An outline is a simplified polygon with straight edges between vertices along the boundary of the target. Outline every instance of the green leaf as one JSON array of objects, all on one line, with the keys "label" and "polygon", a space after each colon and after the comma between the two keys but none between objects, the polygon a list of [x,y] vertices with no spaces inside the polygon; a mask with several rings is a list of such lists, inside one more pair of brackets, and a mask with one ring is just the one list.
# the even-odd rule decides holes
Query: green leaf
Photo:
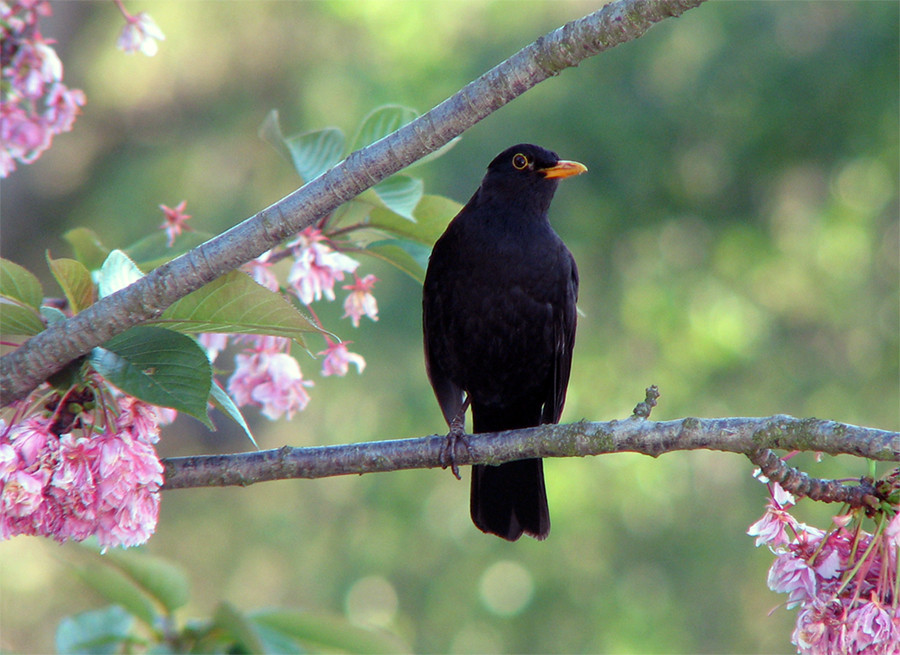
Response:
[{"label": "green leaf", "polygon": [[54,325],[63,322],[69,318],[60,310],[54,307],[46,306],[42,306],[40,310],[41,315],[48,325]]},{"label": "green leaf", "polygon": [[239,271],[232,271],[208,284],[171,305],[158,320],[147,322],[175,330],[192,333],[214,332],[223,333],[258,334],[287,337],[303,345],[303,333],[320,332],[319,328],[294,307],[285,297],[258,284],[248,275]]},{"label": "green leaf", "polygon": [[72,247],[75,258],[91,271],[99,269],[109,254],[110,249],[103,245],[96,233],[87,228],[79,227],[65,232],[62,237]]},{"label": "green leaf", "polygon": [[142,270],[149,271],[207,241],[213,235],[203,232],[186,230],[175,238],[172,246],[168,246],[168,235],[162,231],[157,231],[128,246],[125,250],[129,257],[140,266]]},{"label": "green leaf", "polygon": [[418,113],[415,110],[397,105],[385,105],[374,110],[365,117],[353,141],[352,151],[357,150],[371,144],[389,134],[418,117]]},{"label": "green leaf", "polygon": [[[221,602],[216,609],[213,619],[215,626],[230,635],[237,643],[241,653],[267,653],[254,622],[228,602]],[[228,652],[234,652],[232,648]]]},{"label": "green leaf", "polygon": [[410,652],[409,647],[396,636],[386,632],[355,626],[342,617],[323,614],[278,609],[255,612],[250,617],[257,623],[279,631],[296,639],[304,644],[328,651],[340,651],[350,653],[393,653]]},{"label": "green leaf", "polygon": [[403,218],[385,208],[376,208],[371,211],[369,222],[371,226],[388,232],[396,236],[415,241],[427,246],[431,247],[444,231],[450,221],[461,209],[462,205],[448,198],[437,195],[423,195],[414,212],[415,222],[410,221]]},{"label": "green leaf", "polygon": [[289,151],[295,169],[305,183],[314,179],[342,160],[345,146],[345,138],[343,133],[339,128],[332,127],[303,134],[294,135],[285,139],[285,144]]},{"label": "green leaf", "polygon": [[216,408],[227,415],[239,425],[256,448],[260,449],[252,434],[246,421],[237,406],[229,395],[219,386],[218,382],[214,380],[211,389],[210,398]]},{"label": "green leaf", "polygon": [[91,275],[87,268],[77,260],[65,258],[52,259],[48,251],[46,256],[49,267],[56,280],[65,294],[72,312],[76,314],[93,304],[95,300],[95,290]]},{"label": "green leaf", "polygon": [[254,622],[254,627],[264,648],[264,652],[282,655],[298,655],[307,652],[295,639],[281,631],[258,622]]},{"label": "green leaf", "polygon": [[139,619],[149,626],[154,626],[158,616],[156,607],[150,596],[123,573],[107,564],[98,561],[75,567],[76,574],[89,586],[110,602],[123,608],[130,614]]},{"label": "green leaf", "polygon": [[29,306],[25,306],[6,301],[0,303],[0,334],[7,336],[32,336],[44,330],[45,326],[38,311]]},{"label": "green leaf", "polygon": [[43,299],[43,293],[41,285],[37,278],[29,271],[23,267],[7,259],[0,259],[0,296],[14,301],[18,304],[37,309],[41,306]]},{"label": "green leaf", "polygon": [[189,599],[189,583],[184,572],[174,564],[164,559],[152,556],[140,550],[131,550],[111,549],[103,556],[126,575],[136,585],[155,600],[170,613],[186,604]]},{"label": "green leaf", "polygon": [[131,259],[121,250],[112,250],[99,270],[97,282],[99,296],[103,298],[127,286],[133,282],[143,277],[143,273]]},{"label": "green leaf", "polygon": [[123,608],[115,605],[101,609],[87,612],[63,618],[57,629],[55,639],[57,652],[63,655],[111,655],[120,651],[121,644],[130,640],[130,633],[133,623],[133,617]]},{"label": "green leaf", "polygon": [[151,326],[136,326],[116,336],[91,352],[90,361],[93,368],[111,383],[126,393],[152,404],[173,409],[190,414],[207,425],[212,426],[205,409],[211,388],[212,369],[204,350],[191,338],[173,331]]},{"label": "green leaf", "polygon": [[424,192],[424,184],[422,180],[404,175],[394,175],[381,182],[373,187],[375,192],[388,209],[401,216],[411,221],[415,221],[413,213]]},{"label": "green leaf", "polygon": [[402,239],[390,239],[370,243],[366,248],[365,252],[391,264],[409,275],[420,283],[424,282],[425,272],[430,254],[430,249],[422,244]]},{"label": "green leaf", "polygon": [[273,147],[288,162],[292,161],[290,150],[286,146],[284,137],[280,127],[279,111],[273,109],[267,115],[258,130],[258,137]]}]

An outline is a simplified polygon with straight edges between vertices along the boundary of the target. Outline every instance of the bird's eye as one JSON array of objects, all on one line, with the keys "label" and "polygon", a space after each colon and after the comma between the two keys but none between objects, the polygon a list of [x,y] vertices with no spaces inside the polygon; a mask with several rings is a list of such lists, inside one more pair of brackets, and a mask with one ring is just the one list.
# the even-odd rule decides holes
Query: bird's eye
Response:
[{"label": "bird's eye", "polygon": [[527,157],[520,153],[513,156],[512,163],[513,167],[518,170],[523,170],[528,166],[529,162]]}]

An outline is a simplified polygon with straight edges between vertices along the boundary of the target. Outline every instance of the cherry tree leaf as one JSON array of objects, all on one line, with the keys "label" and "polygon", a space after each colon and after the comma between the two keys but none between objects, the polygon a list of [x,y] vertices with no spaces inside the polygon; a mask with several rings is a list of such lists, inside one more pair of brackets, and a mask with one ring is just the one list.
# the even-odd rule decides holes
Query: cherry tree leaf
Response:
[{"label": "cherry tree leaf", "polygon": [[144,274],[132,260],[122,250],[112,250],[97,273],[97,283],[100,298],[108,296],[141,278]]},{"label": "cherry tree leaf", "polygon": [[369,217],[369,225],[397,236],[418,242],[424,245],[431,247],[444,231],[448,223],[461,210],[462,205],[448,198],[436,195],[424,195],[416,206],[414,214],[415,222],[408,220],[385,208],[379,207],[372,210]]},{"label": "cherry tree leaf", "polygon": [[46,256],[49,267],[56,280],[66,297],[73,313],[77,313],[92,305],[95,301],[95,287],[90,272],[83,264],[76,260],[67,258],[52,259],[48,251]]},{"label": "cherry tree leaf", "polygon": [[0,297],[9,299],[18,304],[27,306],[37,310],[41,306],[43,299],[43,293],[41,285],[37,277],[23,267],[7,259],[0,259]]},{"label": "cherry tree leaf", "polygon": [[89,360],[94,369],[111,383],[126,393],[151,404],[175,409],[193,416],[208,426],[213,427],[206,411],[212,380],[212,369],[205,352],[192,338],[174,331],[152,326],[142,325],[132,328],[114,337],[92,351]]},{"label": "cherry tree leaf", "polygon": [[303,333],[320,332],[319,328],[290,303],[285,297],[260,285],[242,271],[231,271],[171,305],[160,318],[147,323],[158,325],[181,332],[196,333],[210,332],[225,333],[256,334],[287,337],[303,345]]},{"label": "cherry tree leaf", "polygon": [[423,196],[424,190],[424,184],[422,180],[404,175],[394,175],[374,186],[373,188],[378,197],[388,209],[407,220],[415,222],[413,212]]},{"label": "cherry tree leaf", "polygon": [[314,179],[322,174],[342,160],[345,146],[345,138],[343,133],[339,128],[332,127],[303,134],[294,135],[285,139],[285,143],[291,156],[291,160],[295,169],[305,183]]},{"label": "cherry tree leaf", "polygon": [[245,419],[231,397],[225,391],[218,382],[214,380],[211,388],[210,399],[214,406],[228,416],[241,427],[253,445],[258,449],[260,449],[248,426]]},{"label": "cherry tree leaf", "polygon": [[418,117],[418,112],[412,109],[397,105],[385,105],[375,109],[364,118],[355,136],[351,150],[357,150],[371,144],[398,129]]},{"label": "cherry tree leaf", "polygon": [[157,231],[141,239],[124,249],[125,253],[145,271],[149,271],[166,262],[186,252],[210,239],[213,235],[205,232],[193,230],[186,230],[176,237],[170,247],[168,243],[168,235],[162,231]]},{"label": "cherry tree leaf", "polygon": [[409,647],[398,637],[388,632],[352,624],[342,617],[321,613],[282,609],[256,611],[249,616],[256,624],[276,630],[295,639],[312,650],[319,651],[353,653],[410,653]]},{"label": "cherry tree leaf", "polygon": [[84,582],[108,601],[125,609],[132,615],[150,626],[154,625],[158,617],[158,612],[150,596],[122,572],[101,561],[94,561],[81,566],[75,566],[74,571]]},{"label": "cherry tree leaf", "polygon": [[258,129],[258,137],[270,145],[288,162],[292,160],[290,152],[285,143],[285,139],[281,130],[279,114],[278,110],[273,109],[267,115]]},{"label": "cherry tree leaf", "polygon": [[38,311],[29,306],[17,304],[4,298],[0,298],[0,334],[7,336],[17,335],[22,336],[32,336],[43,331],[45,326]]},{"label": "cherry tree leaf", "polygon": [[75,258],[91,271],[99,269],[109,254],[110,249],[103,245],[98,235],[93,231],[84,227],[78,227],[64,233],[63,238],[72,248]]},{"label": "cherry tree leaf", "polygon": [[89,653],[96,655],[112,655],[123,650],[124,645],[131,640],[130,632],[135,619],[130,613],[117,604],[104,608],[81,613],[63,618],[58,626],[55,637],[56,652],[62,655],[71,655]]},{"label": "cherry tree leaf", "polygon": [[103,559],[108,561],[123,573],[141,590],[152,598],[170,613],[186,604],[189,599],[189,583],[184,571],[170,561],[149,555],[145,552],[132,550],[111,549],[103,555]]},{"label": "cherry tree leaf", "polygon": [[391,264],[409,275],[420,283],[424,283],[425,271],[430,253],[430,248],[416,242],[403,239],[389,239],[370,243],[366,248],[365,252]]}]

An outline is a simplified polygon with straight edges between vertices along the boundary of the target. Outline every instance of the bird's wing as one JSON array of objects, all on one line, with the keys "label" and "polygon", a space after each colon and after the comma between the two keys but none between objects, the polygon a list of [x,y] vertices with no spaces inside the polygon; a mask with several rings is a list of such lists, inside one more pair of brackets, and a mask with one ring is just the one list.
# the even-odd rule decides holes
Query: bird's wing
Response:
[{"label": "bird's wing", "polygon": [[554,323],[553,328],[555,346],[552,378],[542,412],[542,423],[557,423],[562,413],[569,379],[575,338],[577,315],[576,307],[579,281],[577,267],[571,254],[566,249],[566,254],[572,270],[568,280],[564,302],[560,304],[553,318]]},{"label": "bird's wing", "polygon": [[448,426],[458,414],[463,404],[463,390],[452,381],[439,362],[446,359],[449,339],[446,330],[449,318],[446,314],[447,309],[440,288],[440,281],[434,278],[439,278],[441,271],[436,272],[430,265],[423,287],[423,330],[426,371]]}]

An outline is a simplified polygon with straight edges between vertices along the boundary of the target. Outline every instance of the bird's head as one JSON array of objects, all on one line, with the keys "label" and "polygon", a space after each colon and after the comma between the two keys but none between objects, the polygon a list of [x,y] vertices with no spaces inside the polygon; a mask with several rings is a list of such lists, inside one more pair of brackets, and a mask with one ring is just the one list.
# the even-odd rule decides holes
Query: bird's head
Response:
[{"label": "bird's head", "polygon": [[572,161],[560,160],[556,153],[532,144],[518,144],[503,151],[491,162],[481,186],[482,193],[487,193],[492,199],[512,204],[527,203],[543,212],[547,209],[560,179],[580,174],[588,170],[583,164]]}]

